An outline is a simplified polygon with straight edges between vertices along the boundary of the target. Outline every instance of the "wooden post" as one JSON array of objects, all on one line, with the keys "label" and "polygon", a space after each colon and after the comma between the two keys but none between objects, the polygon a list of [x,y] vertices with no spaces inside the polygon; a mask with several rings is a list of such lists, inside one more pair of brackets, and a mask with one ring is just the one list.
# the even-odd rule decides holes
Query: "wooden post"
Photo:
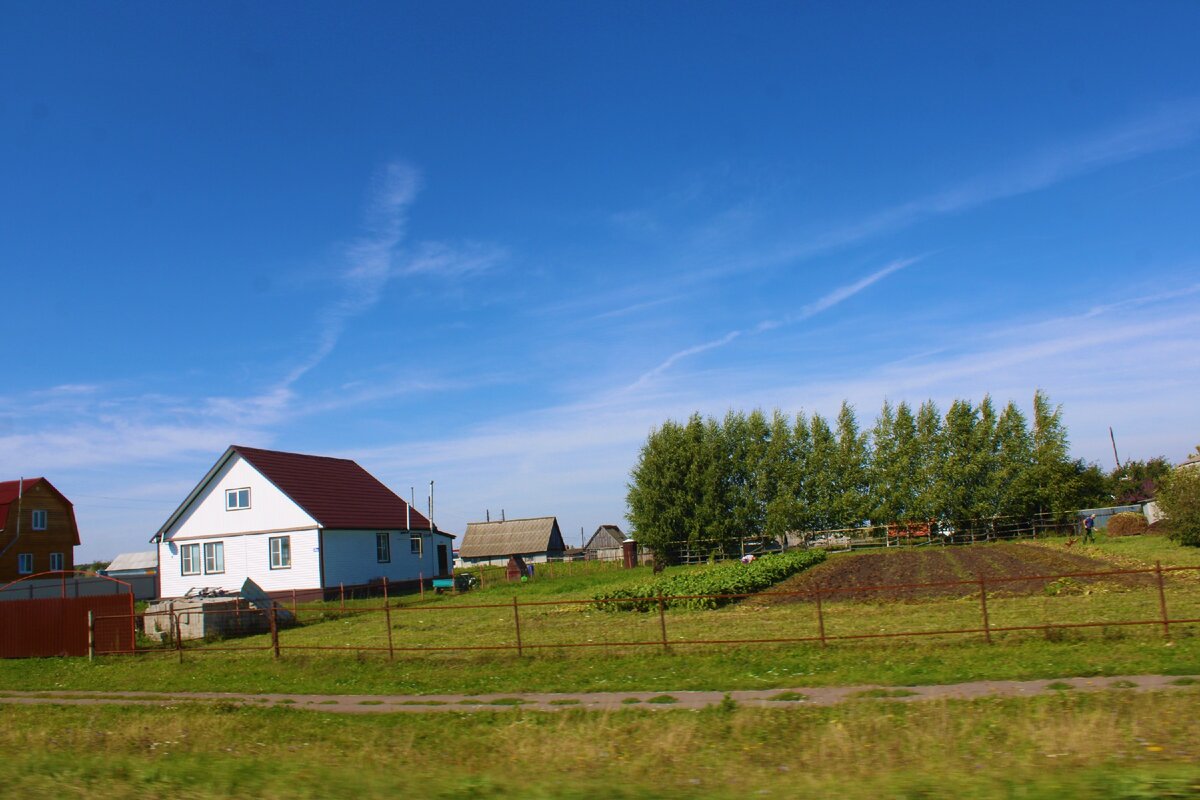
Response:
[{"label": "wooden post", "polygon": [[419,573],[419,596],[423,600],[424,592],[423,571]]},{"label": "wooden post", "polygon": [[344,582],[340,582],[339,585],[340,607],[343,612],[345,609],[345,599]]},{"label": "wooden post", "polygon": [[89,610],[87,615],[88,621],[88,661],[94,660],[95,648],[95,636],[94,611]]},{"label": "wooden post", "polygon": [[816,604],[818,627],[819,637],[823,648],[827,646],[827,642],[823,614],[823,610],[821,592],[819,586],[816,590]]},{"label": "wooden post", "polygon": [[279,660],[281,653],[278,633],[277,610],[277,604],[274,600],[270,600],[269,624],[274,658]]},{"label": "wooden post", "polygon": [[662,645],[664,652],[669,652],[669,647],[668,643],[665,619],[665,605],[661,587],[658,591],[657,600],[660,624],[661,638]]},{"label": "wooden post", "polygon": [[179,663],[183,663],[182,639],[180,617],[179,613],[172,610],[170,613],[173,621],[175,645],[178,655]]},{"label": "wooden post", "polygon": [[390,604],[388,596],[388,583],[386,575],[383,580],[385,621],[387,626],[387,633],[389,660],[394,660],[393,637],[390,613]]},{"label": "wooden post", "polygon": [[291,591],[291,608],[294,620],[298,620],[297,605],[297,599],[296,590],[293,588]]},{"label": "wooden post", "polygon": [[518,605],[518,601],[515,595],[512,602],[513,608],[517,647],[519,656],[523,655],[523,647],[522,643],[520,622]]},{"label": "wooden post", "polygon": [[1163,571],[1162,573],[1161,561],[1156,561],[1156,566],[1155,570],[1156,574],[1161,617],[1164,636],[1170,640],[1169,621],[1165,597]]},{"label": "wooden post", "polygon": [[986,587],[985,580],[982,575],[979,578],[981,607],[984,630],[987,643],[992,644],[992,639],[990,629],[990,625],[986,597]]}]

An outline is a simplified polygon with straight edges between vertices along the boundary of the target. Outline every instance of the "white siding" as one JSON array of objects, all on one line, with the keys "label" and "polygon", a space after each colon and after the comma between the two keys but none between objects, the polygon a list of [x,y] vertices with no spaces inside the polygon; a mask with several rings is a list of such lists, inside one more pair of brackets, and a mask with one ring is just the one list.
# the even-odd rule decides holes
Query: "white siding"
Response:
[{"label": "white siding", "polygon": [[389,530],[391,545],[391,563],[377,562],[376,537],[377,530],[348,531],[342,530],[333,531],[327,530],[323,533],[325,587],[333,588],[341,584],[349,586],[363,584],[386,576],[390,582],[413,581],[422,576],[427,580],[437,575],[437,543],[445,544],[447,549],[447,567],[452,565],[452,538],[419,530],[412,533],[423,534],[423,555],[411,554],[410,531]]},{"label": "white siding", "polygon": [[[187,538],[235,533],[249,533],[276,530],[317,528],[316,521],[239,455],[235,453],[165,534],[165,538],[180,541]],[[250,509],[226,510],[226,489],[250,488]]]},{"label": "white siding", "polygon": [[[283,533],[266,533],[197,539],[189,541],[165,542],[160,544],[160,592],[162,597],[180,597],[193,588],[213,587],[235,591],[240,589],[248,576],[266,592],[312,589],[320,588],[319,537],[316,529]],[[286,569],[270,569],[269,539],[277,536],[290,537],[291,567]],[[224,562],[225,570],[223,574],[204,574],[203,546],[205,542],[221,542],[224,546]],[[182,576],[179,545],[200,543],[200,562],[202,574]]]}]

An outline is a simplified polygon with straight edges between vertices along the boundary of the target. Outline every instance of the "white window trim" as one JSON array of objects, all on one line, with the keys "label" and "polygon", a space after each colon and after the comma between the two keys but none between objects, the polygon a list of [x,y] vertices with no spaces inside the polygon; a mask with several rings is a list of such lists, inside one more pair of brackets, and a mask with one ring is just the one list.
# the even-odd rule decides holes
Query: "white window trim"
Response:
[{"label": "white window trim", "polygon": [[376,532],[376,541],[377,563],[391,563],[390,532]]},{"label": "white window trim", "polygon": [[[199,543],[180,545],[180,560],[181,576],[187,576],[200,575],[202,564],[200,560],[201,556],[201,549]],[[190,558],[185,556],[185,552],[189,552],[193,554]],[[187,569],[190,563],[191,569]],[[190,551],[189,548],[195,548]]]},{"label": "white window trim", "polygon": [[49,559],[50,561],[50,571],[60,571],[64,569],[65,561],[64,554],[60,552],[50,553]]},{"label": "white window trim", "polygon": [[[269,537],[269,566],[271,570],[291,569],[292,563],[290,545],[290,536]],[[283,559],[285,547],[286,547],[286,564]],[[280,542],[277,553],[276,542]]]},{"label": "white window trim", "polygon": [[18,574],[26,575],[33,574],[33,553],[18,553]]},{"label": "white window trim", "polygon": [[31,513],[31,529],[35,531],[43,531],[48,529],[48,511],[44,509],[34,509]]},{"label": "white window trim", "polygon": [[[251,506],[251,492],[250,487],[240,487],[226,490],[226,511],[248,510]],[[246,505],[240,505],[240,492],[246,492]]]},{"label": "white window trim", "polygon": [[[207,542],[203,544],[203,568],[205,574],[224,574],[225,570],[223,542]],[[218,552],[218,547],[220,555],[220,569],[210,569],[209,565],[210,559],[210,553]]]},{"label": "white window trim", "polygon": [[[410,555],[416,555],[419,557],[423,557],[423,535],[418,533],[410,533]],[[413,547],[414,543],[416,545],[415,550]]]}]

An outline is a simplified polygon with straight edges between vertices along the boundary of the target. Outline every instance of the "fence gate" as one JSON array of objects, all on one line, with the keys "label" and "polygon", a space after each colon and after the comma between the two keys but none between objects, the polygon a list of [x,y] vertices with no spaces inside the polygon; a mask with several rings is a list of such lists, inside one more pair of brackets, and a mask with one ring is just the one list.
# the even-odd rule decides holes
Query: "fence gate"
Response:
[{"label": "fence gate", "polygon": [[[57,656],[84,656],[88,654],[88,611],[92,612],[95,618],[110,617],[95,625],[95,649],[97,653],[133,651],[134,647],[134,633],[131,594],[71,598],[54,598],[0,602],[0,658],[50,657]],[[113,624],[113,616],[125,617],[120,624]]]}]

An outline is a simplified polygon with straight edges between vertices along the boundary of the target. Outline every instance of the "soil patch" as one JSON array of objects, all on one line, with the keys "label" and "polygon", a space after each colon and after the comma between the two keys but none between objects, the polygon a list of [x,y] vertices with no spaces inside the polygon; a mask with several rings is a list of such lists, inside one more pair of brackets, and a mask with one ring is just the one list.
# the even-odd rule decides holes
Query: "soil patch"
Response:
[{"label": "soil patch", "polygon": [[[945,548],[897,549],[836,556],[773,587],[772,592],[807,592],[820,588],[824,599],[861,600],[871,602],[963,597],[977,595],[979,576],[989,581],[988,594],[1010,596],[1077,591],[1089,586],[1103,585],[1117,590],[1155,585],[1154,576],[1149,574],[1088,576],[1051,581],[1040,577],[1074,573],[1112,572],[1115,568],[1111,563],[1076,552],[1061,551],[1020,543],[1001,543]],[[756,599],[769,602],[811,602],[811,596],[782,597],[766,595]],[[895,587],[882,590],[869,587]]]}]

